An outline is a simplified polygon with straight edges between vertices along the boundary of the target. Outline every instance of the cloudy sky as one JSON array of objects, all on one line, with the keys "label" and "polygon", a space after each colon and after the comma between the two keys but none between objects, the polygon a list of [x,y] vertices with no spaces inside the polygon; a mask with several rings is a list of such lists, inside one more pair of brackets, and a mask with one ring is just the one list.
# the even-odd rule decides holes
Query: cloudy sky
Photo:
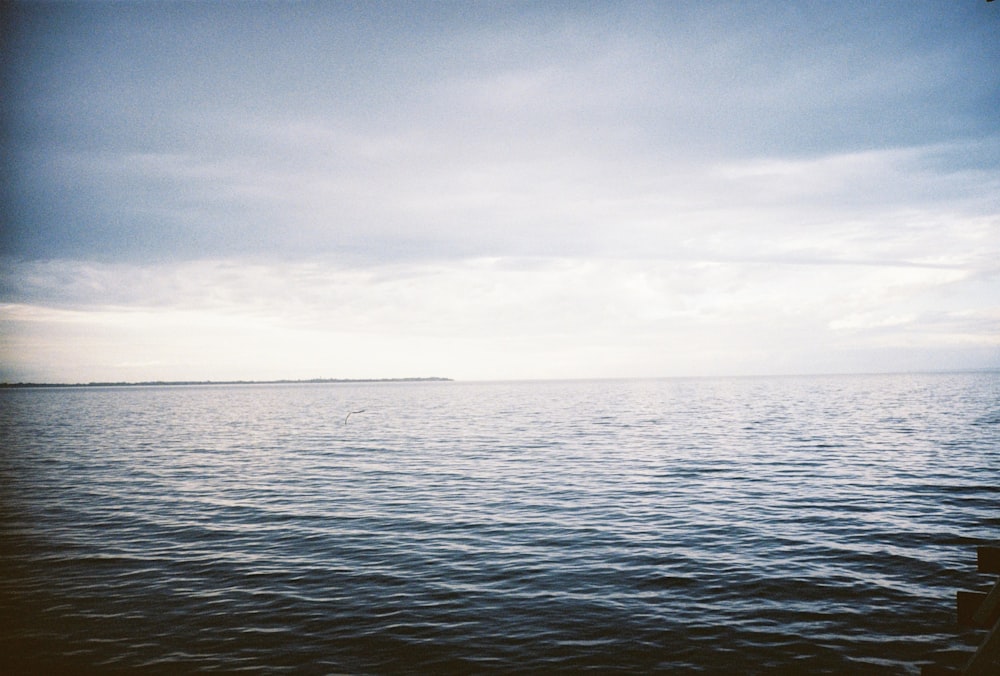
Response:
[{"label": "cloudy sky", "polygon": [[2,232],[0,236],[0,380],[58,381],[440,376],[477,379],[812,373],[1000,367],[1000,4],[976,0],[677,2],[5,3],[2,10]]}]

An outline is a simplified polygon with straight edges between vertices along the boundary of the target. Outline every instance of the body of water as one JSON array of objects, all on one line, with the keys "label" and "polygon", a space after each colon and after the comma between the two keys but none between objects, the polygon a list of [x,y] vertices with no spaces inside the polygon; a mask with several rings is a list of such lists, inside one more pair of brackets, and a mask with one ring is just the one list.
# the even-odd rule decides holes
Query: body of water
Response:
[{"label": "body of water", "polygon": [[491,383],[405,383],[12,389],[0,391],[0,614],[0,667],[17,674],[65,669],[175,671],[207,670],[369,674],[514,672],[915,673],[928,661],[956,664],[978,637],[955,628],[954,592],[990,584],[975,572],[975,548],[1000,536],[1000,373],[962,374]]}]

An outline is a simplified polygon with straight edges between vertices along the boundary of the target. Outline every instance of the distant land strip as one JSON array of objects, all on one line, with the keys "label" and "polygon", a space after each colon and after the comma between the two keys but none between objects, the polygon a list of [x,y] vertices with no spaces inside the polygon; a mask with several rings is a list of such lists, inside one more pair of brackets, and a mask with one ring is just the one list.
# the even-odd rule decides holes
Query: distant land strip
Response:
[{"label": "distant land strip", "polygon": [[152,381],[130,382],[98,382],[76,383],[27,383],[23,382],[13,383],[0,383],[0,388],[60,388],[83,387],[124,387],[147,386],[184,386],[207,385],[251,385],[274,384],[373,383],[413,382],[451,382],[452,378],[436,377],[414,377],[410,378],[352,379],[319,378],[307,379],[257,380],[199,381]]}]

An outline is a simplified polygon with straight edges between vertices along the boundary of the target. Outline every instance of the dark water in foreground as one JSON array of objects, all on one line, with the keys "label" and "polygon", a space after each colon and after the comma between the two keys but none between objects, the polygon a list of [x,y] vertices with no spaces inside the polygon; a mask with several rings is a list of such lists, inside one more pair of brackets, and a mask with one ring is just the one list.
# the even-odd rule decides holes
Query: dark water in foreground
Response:
[{"label": "dark water in foreground", "polygon": [[227,670],[363,673],[537,671],[768,673],[917,673],[922,662],[952,662],[975,637],[954,627],[954,591],[990,583],[975,573],[975,546],[1000,538],[1000,373],[889,376],[538,383],[437,383],[0,390],[0,563],[2,570],[0,672],[80,668],[160,671]]}]

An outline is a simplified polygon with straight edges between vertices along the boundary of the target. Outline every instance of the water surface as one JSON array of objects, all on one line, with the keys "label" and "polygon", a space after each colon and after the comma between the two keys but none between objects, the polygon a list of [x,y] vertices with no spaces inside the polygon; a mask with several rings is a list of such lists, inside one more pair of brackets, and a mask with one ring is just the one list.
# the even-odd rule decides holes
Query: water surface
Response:
[{"label": "water surface", "polygon": [[954,591],[991,583],[975,573],[975,545],[996,541],[1000,532],[1000,373],[922,375],[508,383],[408,383],[35,389],[0,391],[0,463],[3,659],[14,672],[58,668],[165,671],[211,670],[328,673],[592,671],[742,673],[917,673],[926,661],[955,663],[978,636],[954,627]]}]

